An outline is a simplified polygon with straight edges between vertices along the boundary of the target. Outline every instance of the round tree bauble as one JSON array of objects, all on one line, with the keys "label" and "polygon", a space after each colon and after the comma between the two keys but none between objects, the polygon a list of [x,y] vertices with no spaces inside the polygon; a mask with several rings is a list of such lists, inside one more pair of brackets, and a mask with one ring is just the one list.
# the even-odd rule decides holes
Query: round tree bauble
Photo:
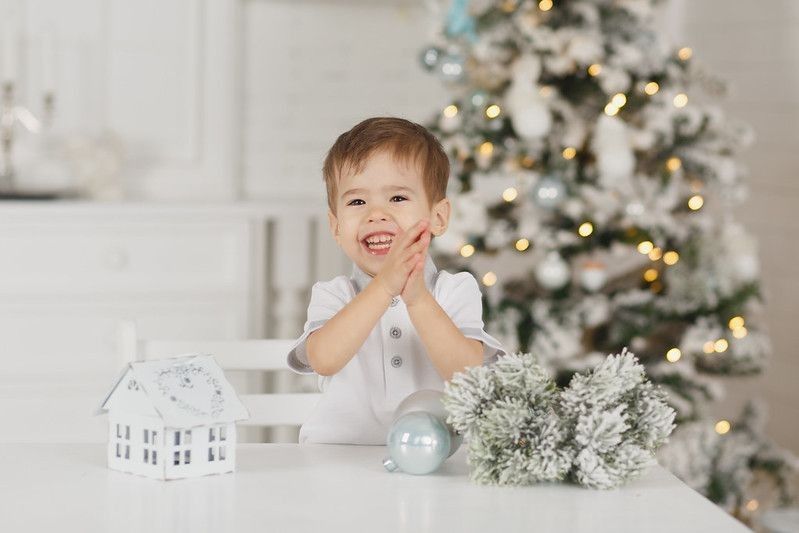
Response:
[{"label": "round tree bauble", "polygon": [[406,397],[399,405],[396,409],[394,415],[395,420],[408,413],[413,412],[425,412],[434,416],[447,426],[450,436],[450,440],[451,444],[448,456],[452,455],[462,443],[462,438],[453,428],[446,424],[446,420],[449,414],[442,402],[443,392],[430,389],[423,389],[415,392]]},{"label": "round tree bauble", "polygon": [[439,74],[443,80],[452,82],[459,81],[464,77],[465,71],[465,58],[461,55],[457,53],[445,54],[440,60],[439,65]]},{"label": "round tree bauble", "polygon": [[434,70],[438,65],[443,53],[441,49],[437,47],[430,47],[423,50],[420,55],[420,62],[425,69],[425,70],[430,71]]},{"label": "round tree bauble", "polygon": [[390,457],[384,460],[384,465],[387,470],[392,471],[399,469],[406,473],[418,475],[428,474],[438,469],[448,455],[451,446],[449,430],[437,417],[425,412],[415,411],[406,414],[395,420],[388,434],[387,445]]},{"label": "round tree bauble", "polygon": [[570,277],[569,265],[565,262],[557,252],[550,252],[537,266],[535,272],[536,278],[541,285],[550,290],[555,290],[564,286],[568,281]]},{"label": "round tree bauble", "polygon": [[511,118],[514,131],[521,137],[525,139],[534,139],[539,138],[547,134],[550,130],[552,121],[550,111],[547,105],[540,99],[533,95],[524,103],[516,103],[513,107],[511,113]]},{"label": "round tree bauble", "polygon": [[562,204],[566,197],[566,187],[562,180],[553,176],[545,176],[540,179],[532,189],[532,200],[541,207],[552,209]]},{"label": "round tree bauble", "polygon": [[607,280],[607,270],[603,262],[597,261],[591,261],[585,263],[582,267],[580,273],[580,283],[583,288],[590,292],[596,292],[604,286]]}]

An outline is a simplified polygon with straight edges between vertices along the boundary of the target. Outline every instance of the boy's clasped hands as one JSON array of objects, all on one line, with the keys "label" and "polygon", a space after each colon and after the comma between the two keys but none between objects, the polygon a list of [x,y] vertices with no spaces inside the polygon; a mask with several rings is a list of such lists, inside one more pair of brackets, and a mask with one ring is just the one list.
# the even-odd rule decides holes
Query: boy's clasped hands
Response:
[{"label": "boy's clasped hands", "polygon": [[380,271],[373,280],[380,285],[393,297],[400,295],[407,308],[419,301],[427,289],[424,282],[424,269],[427,253],[431,238],[428,219],[422,219],[408,230],[399,234],[395,239]]}]

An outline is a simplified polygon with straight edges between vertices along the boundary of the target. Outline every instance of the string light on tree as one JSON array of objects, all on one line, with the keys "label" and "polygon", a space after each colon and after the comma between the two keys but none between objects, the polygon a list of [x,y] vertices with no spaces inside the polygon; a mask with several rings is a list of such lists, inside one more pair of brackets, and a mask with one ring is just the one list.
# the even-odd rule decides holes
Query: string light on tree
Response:
[{"label": "string light on tree", "polygon": [[689,47],[684,47],[679,50],[677,55],[682,61],[686,61],[690,59],[692,57],[693,53],[692,49]]},{"label": "string light on tree", "polygon": [[756,512],[759,507],[759,501],[756,499],[750,499],[746,504],[746,509],[751,512]]},{"label": "string light on tree", "polygon": [[722,338],[723,339],[718,339],[714,344],[714,348],[717,353],[721,353],[725,352],[728,348],[729,344],[727,340]]},{"label": "string light on tree", "polygon": [[673,102],[674,106],[677,108],[682,108],[686,106],[688,102],[688,96],[684,93],[679,93],[674,97]]},{"label": "string light on tree", "polygon": [[681,159],[677,157],[672,157],[667,160],[666,164],[667,168],[670,172],[675,172],[681,168],[682,164]]},{"label": "string light on tree", "polygon": [[495,273],[490,271],[483,276],[482,280],[485,286],[493,286],[497,281],[497,277]]},{"label": "string light on tree", "polygon": [[650,268],[645,271],[643,275],[644,280],[648,282],[653,282],[657,279],[659,274],[657,270],[653,268]]},{"label": "string light on tree", "polygon": [[719,435],[723,435],[727,433],[731,430],[731,425],[729,421],[725,420],[719,420],[715,425],[715,430]]},{"label": "string light on tree", "polygon": [[522,252],[526,250],[530,247],[530,242],[529,240],[525,238],[521,238],[516,241],[515,246],[516,250]]},{"label": "string light on tree", "polygon": [[603,67],[599,64],[593,64],[588,67],[587,71],[590,76],[594,77],[598,76],[601,72]]},{"label": "string light on tree", "polygon": [[658,83],[653,81],[648,83],[644,86],[644,91],[647,95],[652,96],[656,94],[659,90],[660,88]]},{"label": "string light on tree", "polygon": [[576,149],[573,147],[565,147],[562,153],[564,159],[569,160],[573,159],[576,155]]},{"label": "string light on tree", "polygon": [[467,258],[473,255],[475,251],[475,247],[474,246],[470,244],[465,244],[467,245],[463,245],[460,249],[460,255],[465,258]]},{"label": "string light on tree", "polygon": [[663,260],[666,265],[671,266],[675,265],[679,260],[679,254],[675,251],[667,251],[663,256]]},{"label": "string light on tree", "polygon": [[622,93],[616,93],[612,98],[610,103],[611,103],[618,108],[620,108],[624,106],[627,102],[627,96]]},{"label": "string light on tree", "polygon": [[653,261],[658,261],[662,256],[662,252],[661,248],[657,247],[655,247],[648,253],[648,257]]},{"label": "string light on tree", "polygon": [[733,336],[737,339],[741,339],[745,337],[748,333],[747,328],[742,326],[743,327],[737,328],[732,332]]},{"label": "string light on tree", "polygon": [[578,229],[578,234],[583,237],[587,237],[591,235],[593,232],[593,225],[589,222],[583,222]]},{"label": "string light on tree", "polygon": [[715,343],[712,341],[708,341],[704,343],[703,348],[703,352],[706,354],[711,354],[715,353]]},{"label": "string light on tree", "polygon": [[507,13],[511,13],[516,9],[517,5],[517,1],[515,0],[505,0],[502,4],[502,10],[506,12]]},{"label": "string light on tree", "polygon": [[455,104],[451,104],[446,107],[443,111],[443,115],[447,118],[452,118],[456,116],[458,112],[458,108]]},{"label": "string light on tree", "polygon": [[614,116],[618,114],[619,110],[620,109],[611,102],[605,106],[604,111],[608,116]]},{"label": "string light on tree", "polygon": [[540,0],[538,6],[541,11],[546,12],[550,10],[553,6],[553,0]]},{"label": "string light on tree", "polygon": [[517,198],[518,194],[517,189],[513,187],[509,187],[504,190],[502,194],[502,198],[507,202],[511,202]]},{"label": "string light on tree", "polygon": [[693,195],[688,201],[688,207],[692,210],[696,211],[702,208],[704,201],[703,197],[700,195]]},{"label": "string light on tree", "polygon": [[637,248],[640,253],[644,255],[648,255],[654,248],[654,244],[650,241],[642,241],[642,242],[638,244]]},{"label": "string light on tree", "polygon": [[682,356],[681,351],[675,347],[668,350],[665,357],[669,362],[674,363],[680,360]]},{"label": "string light on tree", "polygon": [[500,106],[496,104],[492,104],[487,108],[485,112],[486,116],[490,119],[493,119],[499,116],[501,112],[501,110]]},{"label": "string light on tree", "polygon": [[743,317],[741,316],[736,316],[734,317],[733,317],[729,320],[728,325],[729,329],[734,330],[742,327],[745,325],[745,321]]}]

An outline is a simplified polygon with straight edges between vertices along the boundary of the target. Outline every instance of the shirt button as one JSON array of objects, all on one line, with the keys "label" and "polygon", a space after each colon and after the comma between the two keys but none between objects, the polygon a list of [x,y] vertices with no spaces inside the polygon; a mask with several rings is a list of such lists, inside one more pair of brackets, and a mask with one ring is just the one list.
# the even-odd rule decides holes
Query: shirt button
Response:
[{"label": "shirt button", "polygon": [[396,327],[392,327],[390,330],[390,336],[395,339],[396,339],[401,337],[401,332],[400,328]]},{"label": "shirt button", "polygon": [[398,368],[402,365],[403,361],[401,357],[399,356],[395,356],[391,358],[391,363],[394,368]]},{"label": "shirt button", "polygon": [[392,299],[390,303],[391,308],[392,307],[396,306],[399,300],[399,298],[397,297],[392,297]]}]

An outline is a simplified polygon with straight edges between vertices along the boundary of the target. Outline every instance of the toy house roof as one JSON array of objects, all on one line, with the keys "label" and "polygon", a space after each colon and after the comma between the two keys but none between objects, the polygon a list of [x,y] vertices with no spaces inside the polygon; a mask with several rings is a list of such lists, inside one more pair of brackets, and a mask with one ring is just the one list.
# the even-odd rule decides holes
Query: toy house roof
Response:
[{"label": "toy house roof", "polygon": [[125,411],[159,416],[167,427],[190,427],[235,421],[249,418],[249,414],[213,357],[209,355],[192,354],[184,356],[128,363],[101,405],[99,411]]}]

